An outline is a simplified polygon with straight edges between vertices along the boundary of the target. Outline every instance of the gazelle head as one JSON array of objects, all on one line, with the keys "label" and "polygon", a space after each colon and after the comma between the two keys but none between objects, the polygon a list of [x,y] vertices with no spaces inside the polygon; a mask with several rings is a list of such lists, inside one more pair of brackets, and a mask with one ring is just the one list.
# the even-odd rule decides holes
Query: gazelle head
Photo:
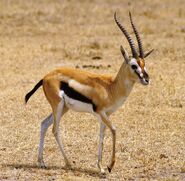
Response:
[{"label": "gazelle head", "polygon": [[146,85],[150,84],[149,83],[149,76],[146,70],[145,63],[145,58],[152,53],[153,49],[146,53],[144,53],[142,45],[142,42],[138,32],[133,22],[132,17],[130,12],[129,11],[130,22],[137,40],[139,51],[139,53],[137,52],[133,41],[129,34],[121,23],[117,20],[116,13],[115,11],[114,18],[116,23],[122,32],[125,36],[130,46],[132,54],[132,56],[129,56],[126,50],[121,46],[120,49],[123,56],[127,65],[129,66],[129,72],[131,77],[133,81],[137,82],[141,82],[141,84]]}]

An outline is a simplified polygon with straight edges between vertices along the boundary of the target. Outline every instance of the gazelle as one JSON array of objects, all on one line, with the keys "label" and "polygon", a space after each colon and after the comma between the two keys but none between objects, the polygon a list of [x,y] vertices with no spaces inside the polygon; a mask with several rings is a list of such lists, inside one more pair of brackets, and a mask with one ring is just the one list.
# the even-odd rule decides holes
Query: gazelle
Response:
[{"label": "gazelle", "polygon": [[41,80],[34,87],[25,97],[26,104],[29,99],[40,86],[42,86],[46,97],[52,108],[52,112],[46,119],[42,121],[41,126],[38,160],[38,162],[40,167],[45,167],[43,159],[44,137],[49,126],[53,125],[52,131],[64,158],[66,165],[71,166],[64,151],[63,145],[59,136],[59,123],[61,118],[69,109],[80,112],[86,112],[91,113],[97,117],[100,122],[100,135],[98,153],[98,167],[101,173],[105,172],[102,166],[102,156],[103,144],[105,128],[107,127],[110,129],[112,136],[112,154],[110,162],[107,168],[110,173],[115,163],[115,152],[116,132],[115,128],[109,119],[109,116],[119,108],[125,102],[131,91],[135,82],[139,82],[144,85],[149,85],[149,77],[146,71],[144,58],[145,58],[154,50],[152,50],[145,54],[143,50],[141,39],[132,19],[131,13],[129,13],[130,21],[138,43],[139,53],[137,52],[133,41],[126,29],[118,20],[115,12],[114,16],[114,20],[126,38],[131,48],[132,56],[129,56],[126,50],[121,45],[120,49],[125,61],[122,64],[116,76],[115,77],[108,75],[97,74],[82,70],[64,67],[53,71],[49,73]]}]

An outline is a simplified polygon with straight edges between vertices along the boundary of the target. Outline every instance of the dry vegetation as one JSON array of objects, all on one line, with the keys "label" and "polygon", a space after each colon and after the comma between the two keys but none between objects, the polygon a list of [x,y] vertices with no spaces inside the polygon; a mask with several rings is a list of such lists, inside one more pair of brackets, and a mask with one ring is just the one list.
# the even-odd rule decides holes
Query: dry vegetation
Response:
[{"label": "dry vegetation", "polygon": [[[97,180],[101,179],[114,180],[185,180],[185,58],[185,0],[157,0],[153,1],[147,0],[140,1],[112,0],[99,1],[71,0],[34,0],[0,0],[0,7],[0,111],[0,180]],[[148,87],[136,84],[128,100],[122,108],[110,117],[117,128],[117,140],[116,151],[117,161],[113,170],[103,178],[98,174],[96,164],[97,160],[99,124],[92,115],[72,112],[68,112],[61,122],[61,130],[67,155],[73,164],[72,170],[65,170],[63,160],[50,129],[47,133],[44,158],[48,168],[40,170],[37,166],[37,157],[39,138],[40,123],[51,111],[41,89],[34,95],[26,107],[23,102],[24,96],[48,71],[61,66],[76,66],[100,73],[116,73],[123,60],[119,50],[120,43],[129,50],[128,44],[113,21],[113,13],[117,11],[121,20],[130,28],[128,16],[129,9],[131,11],[143,38],[145,50],[155,47],[155,52],[147,60],[147,65],[152,81]],[[105,166],[110,157],[111,145],[110,134],[107,130],[105,142],[103,162]]]}]

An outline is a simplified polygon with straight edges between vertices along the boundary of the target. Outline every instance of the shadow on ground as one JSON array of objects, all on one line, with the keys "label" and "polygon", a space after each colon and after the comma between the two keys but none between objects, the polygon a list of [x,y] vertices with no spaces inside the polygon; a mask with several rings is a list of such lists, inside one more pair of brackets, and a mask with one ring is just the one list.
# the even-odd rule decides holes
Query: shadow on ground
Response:
[{"label": "shadow on ground", "polygon": [[33,164],[23,164],[19,163],[21,164],[5,164],[1,166],[6,167],[10,167],[16,169],[21,169],[28,170],[32,169],[45,170],[62,170],[76,172],[80,172],[80,173],[95,177],[104,178],[106,178],[106,175],[104,174],[100,174],[99,171],[98,171],[94,169],[87,169],[75,167],[71,167],[71,168],[65,166],[61,167],[57,166],[48,166],[45,168],[41,168],[37,165],[35,164],[31,165]]}]

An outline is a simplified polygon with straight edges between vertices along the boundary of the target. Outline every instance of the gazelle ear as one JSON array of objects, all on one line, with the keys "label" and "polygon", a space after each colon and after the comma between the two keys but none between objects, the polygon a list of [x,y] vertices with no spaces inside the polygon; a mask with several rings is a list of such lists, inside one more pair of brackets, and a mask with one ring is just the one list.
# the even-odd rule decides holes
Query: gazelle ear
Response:
[{"label": "gazelle ear", "polygon": [[148,52],[149,53],[144,54],[144,58],[145,58],[151,54],[154,50],[155,49],[153,49]]},{"label": "gazelle ear", "polygon": [[120,50],[127,64],[128,64],[129,60],[129,56],[127,52],[122,46],[121,44],[120,49]]}]

